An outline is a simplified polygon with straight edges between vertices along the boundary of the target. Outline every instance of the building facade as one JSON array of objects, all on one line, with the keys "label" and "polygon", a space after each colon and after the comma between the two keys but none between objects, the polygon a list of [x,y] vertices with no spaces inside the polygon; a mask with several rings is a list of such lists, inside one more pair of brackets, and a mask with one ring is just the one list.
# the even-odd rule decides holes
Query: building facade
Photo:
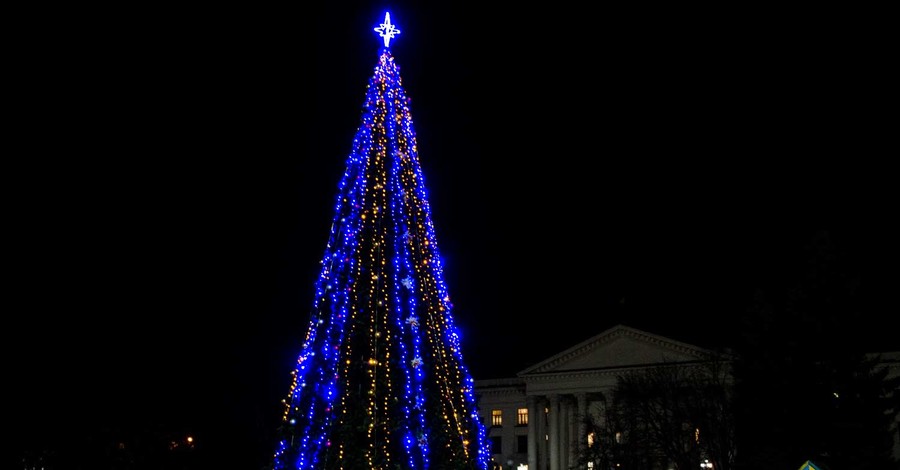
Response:
[{"label": "building facade", "polygon": [[[488,436],[491,442],[494,468],[506,470],[567,470],[576,464],[579,451],[587,445],[580,436],[585,436],[582,417],[588,414],[598,416],[600,412],[600,397],[612,391],[620,375],[631,372],[638,372],[664,365],[683,367],[697,366],[720,355],[712,351],[623,325],[618,325],[518,373],[516,378],[475,380],[475,391],[481,416],[488,429]],[[900,376],[900,352],[880,355],[891,376]],[[900,435],[895,435],[894,453],[900,459]]]}]

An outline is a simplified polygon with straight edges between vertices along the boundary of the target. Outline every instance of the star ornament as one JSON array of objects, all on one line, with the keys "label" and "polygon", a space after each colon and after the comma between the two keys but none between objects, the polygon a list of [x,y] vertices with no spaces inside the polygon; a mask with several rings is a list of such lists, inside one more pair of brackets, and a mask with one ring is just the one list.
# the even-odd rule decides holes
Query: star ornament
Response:
[{"label": "star ornament", "polygon": [[379,36],[383,38],[384,45],[386,48],[389,47],[390,40],[402,32],[394,26],[396,25],[391,24],[390,17],[390,13],[386,11],[385,15],[384,22],[374,29],[374,31],[378,32]]}]

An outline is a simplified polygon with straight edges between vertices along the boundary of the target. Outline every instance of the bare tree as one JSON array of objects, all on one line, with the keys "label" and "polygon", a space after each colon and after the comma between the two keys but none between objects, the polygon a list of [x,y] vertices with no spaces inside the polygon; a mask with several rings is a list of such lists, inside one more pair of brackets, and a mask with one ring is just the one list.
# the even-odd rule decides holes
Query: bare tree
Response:
[{"label": "bare tree", "polygon": [[665,468],[670,464],[679,469],[700,469],[700,464],[709,461],[716,470],[732,470],[735,456],[734,426],[731,407],[732,391],[727,361],[717,358],[706,361],[690,364],[669,364],[627,373],[619,376],[610,400],[601,400],[599,408],[583,417],[585,431],[593,443],[581,452],[576,463],[581,468],[591,461],[595,468],[642,469]]}]

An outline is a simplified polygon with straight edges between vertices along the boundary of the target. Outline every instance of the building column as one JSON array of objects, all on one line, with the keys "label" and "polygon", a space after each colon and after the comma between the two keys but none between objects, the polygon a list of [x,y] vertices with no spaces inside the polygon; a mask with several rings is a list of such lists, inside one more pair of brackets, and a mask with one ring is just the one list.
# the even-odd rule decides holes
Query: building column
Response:
[{"label": "building column", "polygon": [[576,395],[577,407],[574,430],[575,436],[575,444],[573,447],[573,454],[582,454],[586,447],[586,434],[585,420],[587,416],[587,393],[580,393]]},{"label": "building column", "polygon": [[540,422],[540,415],[538,414],[537,397],[530,395],[526,397],[528,413],[528,432],[527,436],[528,442],[528,468],[536,470],[538,469],[537,459],[539,426]]},{"label": "building column", "polygon": [[538,452],[539,470],[549,470],[549,443],[548,439],[549,427],[548,419],[549,407],[548,401],[546,396],[543,396],[541,401],[539,404],[539,411],[541,418],[538,437],[539,441],[538,448]]},{"label": "building column", "polygon": [[571,396],[568,396],[566,402],[566,434],[564,454],[566,458],[565,463],[565,468],[569,468],[575,462],[577,457],[576,452],[576,448],[577,444],[580,439],[577,435],[576,431],[577,427],[577,409],[576,404]]},{"label": "building column", "polygon": [[558,394],[553,394],[549,396],[550,404],[549,417],[549,436],[550,440],[549,445],[550,470],[560,470],[560,398]]}]

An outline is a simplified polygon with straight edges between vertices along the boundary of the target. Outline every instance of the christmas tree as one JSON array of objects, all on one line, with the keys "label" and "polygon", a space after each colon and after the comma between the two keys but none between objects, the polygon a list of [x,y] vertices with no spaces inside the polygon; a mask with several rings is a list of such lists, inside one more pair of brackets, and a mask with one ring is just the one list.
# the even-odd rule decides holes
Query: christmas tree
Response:
[{"label": "christmas tree", "polygon": [[384,22],[374,29],[383,40],[375,70],[368,84],[362,116],[339,187],[333,224],[317,281],[308,330],[293,373],[293,382],[285,404],[282,433],[274,458],[275,469],[486,469],[489,456],[484,428],[476,409],[472,378],[465,367],[442,268],[418,152],[410,105],[389,45],[399,32],[386,12]]}]

